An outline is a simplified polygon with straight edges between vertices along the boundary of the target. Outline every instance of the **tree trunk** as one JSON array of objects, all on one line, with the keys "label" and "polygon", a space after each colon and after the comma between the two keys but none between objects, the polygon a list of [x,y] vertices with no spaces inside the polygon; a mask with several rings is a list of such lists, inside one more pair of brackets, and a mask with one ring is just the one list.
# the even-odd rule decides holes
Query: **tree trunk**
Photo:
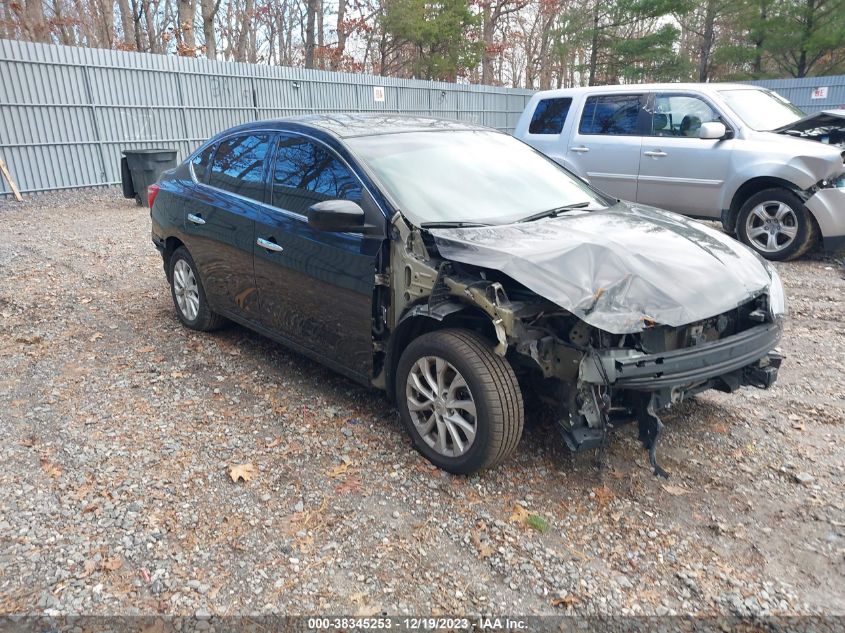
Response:
[{"label": "tree trunk", "polygon": [[710,61],[714,40],[714,30],[716,15],[716,4],[717,0],[707,0],[706,4],[705,15],[704,30],[699,48],[698,81],[704,83],[708,80],[710,68]]},{"label": "tree trunk", "polygon": [[29,40],[35,42],[50,43],[50,28],[46,20],[43,5],[43,0],[26,0],[24,10],[24,22],[26,35]]},{"label": "tree trunk", "polygon": [[126,49],[130,49],[134,48],[134,31],[132,10],[131,9],[128,0],[118,0],[118,7],[121,21],[122,37],[122,47]]},{"label": "tree trunk", "polygon": [[600,21],[599,6],[599,0],[594,0],[594,5],[592,25],[591,44],[589,67],[589,76],[588,85],[592,86],[596,85],[596,81],[599,38],[599,25]]},{"label": "tree trunk", "polygon": [[344,24],[346,7],[346,0],[339,0],[337,20],[337,45],[332,58],[331,69],[335,71],[340,70],[345,52],[346,40],[347,39],[346,28]]},{"label": "tree trunk", "polygon": [[305,68],[314,68],[315,31],[315,26],[316,14],[319,2],[318,0],[307,0],[306,13],[306,26],[305,49]]},{"label": "tree trunk", "polygon": [[177,0],[177,14],[178,26],[176,30],[176,37],[179,45],[178,54],[186,56],[194,56],[196,48],[196,40],[194,32],[195,8],[195,0]]},{"label": "tree trunk", "polygon": [[490,85],[493,81],[493,54],[492,49],[495,27],[494,15],[489,1],[484,3],[482,14],[482,45],[483,43],[481,82],[484,85]]},{"label": "tree trunk", "polygon": [[201,10],[205,43],[205,52],[207,59],[214,60],[217,58],[217,51],[216,36],[214,26],[214,21],[220,6],[219,1],[211,0],[201,0]]}]

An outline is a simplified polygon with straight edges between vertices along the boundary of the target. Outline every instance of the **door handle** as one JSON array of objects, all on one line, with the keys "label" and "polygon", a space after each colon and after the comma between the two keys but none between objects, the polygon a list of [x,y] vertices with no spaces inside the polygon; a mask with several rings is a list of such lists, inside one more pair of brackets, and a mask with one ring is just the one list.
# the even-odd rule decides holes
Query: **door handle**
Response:
[{"label": "door handle", "polygon": [[189,213],[187,216],[188,221],[198,225],[202,225],[206,224],[206,220],[203,219],[200,215]]},{"label": "door handle", "polygon": [[570,150],[576,152],[581,153],[585,153],[590,151],[590,148],[582,145],[582,146],[575,147],[571,147]]},{"label": "door handle", "polygon": [[653,150],[644,152],[645,157],[646,156],[653,157],[663,157],[667,156],[667,153],[662,151],[663,150],[656,149],[658,150]]},{"label": "door handle", "polygon": [[277,252],[281,252],[285,249],[274,241],[272,241],[262,238],[257,238],[256,243],[263,248],[270,251]]}]

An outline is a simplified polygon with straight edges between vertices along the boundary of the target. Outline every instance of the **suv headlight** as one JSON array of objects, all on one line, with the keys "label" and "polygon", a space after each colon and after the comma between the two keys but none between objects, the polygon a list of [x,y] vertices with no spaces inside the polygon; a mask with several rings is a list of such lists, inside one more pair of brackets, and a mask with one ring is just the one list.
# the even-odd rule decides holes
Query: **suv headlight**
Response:
[{"label": "suv headlight", "polygon": [[771,282],[769,288],[769,306],[773,316],[780,316],[786,314],[786,300],[783,285],[780,277],[776,270],[772,267],[771,272]]}]

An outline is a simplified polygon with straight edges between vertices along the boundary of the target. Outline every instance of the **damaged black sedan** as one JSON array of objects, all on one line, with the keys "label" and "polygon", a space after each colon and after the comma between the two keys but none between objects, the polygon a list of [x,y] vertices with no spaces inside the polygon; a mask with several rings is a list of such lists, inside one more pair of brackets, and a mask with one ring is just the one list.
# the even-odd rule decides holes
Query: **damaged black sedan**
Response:
[{"label": "damaged black sedan", "polygon": [[661,432],[660,411],[708,388],[729,393],[744,386],[767,388],[775,382],[781,358],[776,352],[786,305],[779,276],[768,263],[728,236],[677,215],[608,198],[523,143],[489,128],[431,119],[359,115],[315,115],[239,126],[210,140],[151,189],[152,238],[162,255],[178,318],[189,328],[210,331],[230,319],[271,337],[367,385],[385,390],[394,400],[416,448],[434,464],[454,473],[468,473],[501,463],[518,445],[524,422],[523,396],[529,394],[553,413],[565,442],[574,451],[599,447],[616,426],[635,421],[656,473],[655,449]]}]

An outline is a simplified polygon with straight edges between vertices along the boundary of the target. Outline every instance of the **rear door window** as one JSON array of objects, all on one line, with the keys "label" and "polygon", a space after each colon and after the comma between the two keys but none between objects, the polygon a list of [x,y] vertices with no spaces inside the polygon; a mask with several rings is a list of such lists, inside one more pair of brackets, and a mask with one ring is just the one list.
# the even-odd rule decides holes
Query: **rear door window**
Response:
[{"label": "rear door window", "polygon": [[232,137],[222,141],[211,165],[208,185],[262,202],[264,201],[264,180],[267,156],[270,143],[270,135],[256,133]]},{"label": "rear door window", "polygon": [[572,98],[552,98],[539,101],[532,117],[529,127],[529,133],[534,134],[560,134],[572,102]]},{"label": "rear door window", "polygon": [[361,203],[363,199],[363,190],[360,182],[345,164],[329,148],[305,138],[293,135],[280,137],[273,168],[272,183],[272,205],[284,210],[305,216],[310,206],[322,201],[343,199]]},{"label": "rear door window", "polygon": [[196,182],[205,183],[209,166],[217,146],[216,144],[211,144],[196,155],[191,162],[191,168]]},{"label": "rear door window", "polygon": [[641,107],[642,95],[601,95],[588,97],[584,106],[579,128],[580,134],[605,135],[626,135],[633,136],[638,135],[638,124]]}]

